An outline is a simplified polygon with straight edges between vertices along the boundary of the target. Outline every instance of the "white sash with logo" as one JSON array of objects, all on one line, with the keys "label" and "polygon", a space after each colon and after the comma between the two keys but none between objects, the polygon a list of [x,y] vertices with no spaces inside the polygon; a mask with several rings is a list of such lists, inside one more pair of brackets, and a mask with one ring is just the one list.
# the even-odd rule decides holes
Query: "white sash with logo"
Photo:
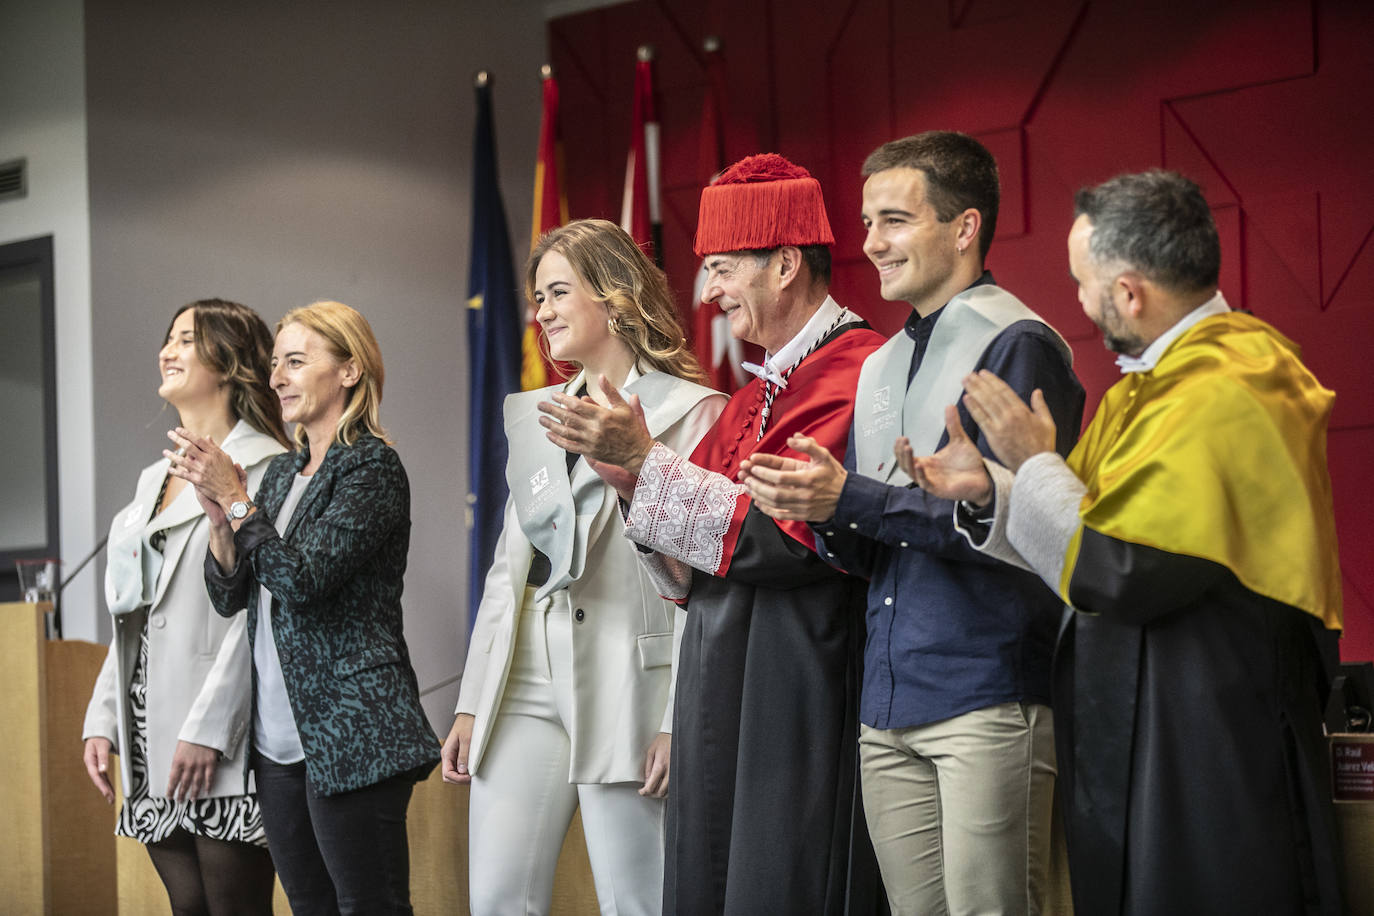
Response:
[{"label": "white sash with logo", "polygon": [[[578,460],[569,473],[565,451],[550,442],[538,421],[537,403],[549,400],[558,390],[578,391],[584,378],[580,374],[570,384],[508,395],[504,403],[504,421],[509,451],[505,475],[520,525],[529,542],[549,558],[551,569],[547,582],[537,590],[539,599],[581,577],[584,568],[591,525],[603,507],[607,488],[585,460]],[[716,393],[711,389],[656,371],[632,379],[621,391],[622,398],[638,393],[651,436],[657,437],[683,417],[703,399]]]},{"label": "white sash with logo", "polygon": [[[945,431],[944,407],[957,401],[963,390],[963,379],[972,371],[996,336],[1018,320],[1044,321],[1016,297],[997,286],[986,284],[966,289],[946,304],[935,326],[920,366],[908,386],[907,378],[916,343],[903,329],[864,361],[857,386],[854,417],[856,466],[860,474],[901,487],[912,482],[898,467],[893,454],[893,444],[900,435],[908,437],[916,454],[934,453]],[[1055,333],[1067,361],[1072,359],[1069,346]]]}]

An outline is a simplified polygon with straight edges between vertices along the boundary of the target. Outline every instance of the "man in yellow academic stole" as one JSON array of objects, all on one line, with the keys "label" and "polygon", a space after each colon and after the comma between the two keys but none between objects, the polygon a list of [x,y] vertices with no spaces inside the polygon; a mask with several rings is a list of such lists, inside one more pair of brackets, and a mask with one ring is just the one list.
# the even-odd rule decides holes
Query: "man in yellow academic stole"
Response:
[{"label": "man in yellow academic stole", "polygon": [[956,521],[977,548],[1035,571],[1070,607],[1061,632],[1054,670],[1056,733],[1075,907],[1081,914],[1340,913],[1339,855],[1322,723],[1323,699],[1343,617],[1325,433],[1334,398],[1301,363],[1297,346],[1259,318],[1230,310],[1217,288],[1221,247],[1207,203],[1196,184],[1174,173],[1153,171],[1119,177],[1079,192],[1067,249],[1081,304],[1118,357],[1125,377],[1108,391],[1084,435],[1066,461],[1055,454],[1055,427],[1038,390],[1028,406],[997,377],[983,371],[966,378],[964,402],[1001,463],[985,461],[964,433],[953,406],[945,408],[951,443],[933,455],[919,458],[899,439],[898,460],[920,486],[956,502]]}]

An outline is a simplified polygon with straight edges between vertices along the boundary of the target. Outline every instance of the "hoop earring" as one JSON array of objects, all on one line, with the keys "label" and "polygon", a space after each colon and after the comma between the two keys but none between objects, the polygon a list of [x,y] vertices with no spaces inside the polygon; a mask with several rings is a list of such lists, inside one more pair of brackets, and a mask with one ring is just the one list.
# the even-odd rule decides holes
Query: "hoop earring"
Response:
[{"label": "hoop earring", "polygon": [[613,335],[619,335],[619,326],[614,316],[607,318],[607,324],[608,332]]}]

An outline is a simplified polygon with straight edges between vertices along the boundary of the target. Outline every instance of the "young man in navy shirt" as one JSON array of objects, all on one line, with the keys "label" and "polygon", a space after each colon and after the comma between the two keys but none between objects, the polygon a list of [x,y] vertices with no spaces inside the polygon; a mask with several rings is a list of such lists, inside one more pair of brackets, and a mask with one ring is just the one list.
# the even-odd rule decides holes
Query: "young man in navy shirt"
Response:
[{"label": "young man in navy shirt", "polygon": [[[1015,297],[998,287],[983,265],[995,230],[999,193],[995,159],[977,140],[954,132],[930,132],[884,144],[864,164],[865,253],[876,266],[884,299],[909,302],[913,312],[902,330],[865,361],[856,392],[854,423],[843,465],[803,435],[787,443],[810,461],[760,454],[747,460],[745,484],[758,507],[777,518],[811,521],[821,557],[849,572],[868,577],[867,634],[861,702],[861,777],[866,818],[894,913],[1038,913],[1044,902],[1056,757],[1049,699],[1051,657],[1061,606],[1033,574],[979,554],[954,527],[953,505],[915,488],[893,459],[894,442],[901,439],[923,455],[946,443],[944,406],[960,401],[964,377],[979,369],[991,369],[1026,399],[1040,388],[1057,423],[1059,453],[1068,454],[1080,427],[1085,396],[1063,339]],[[992,454],[977,427],[960,407],[963,426],[985,454]]]}]

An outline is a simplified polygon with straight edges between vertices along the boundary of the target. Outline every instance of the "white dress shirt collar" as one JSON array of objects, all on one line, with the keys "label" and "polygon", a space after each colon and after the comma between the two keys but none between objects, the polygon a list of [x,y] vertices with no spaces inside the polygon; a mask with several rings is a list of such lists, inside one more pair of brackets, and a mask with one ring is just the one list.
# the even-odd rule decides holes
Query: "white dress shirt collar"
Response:
[{"label": "white dress shirt collar", "polygon": [[[742,362],[742,369],[782,388],[787,388],[786,373],[804,358],[840,321],[843,317],[850,314],[828,296],[797,335],[775,353],[766,354],[762,365],[749,362]],[[856,321],[858,316],[851,316]]]},{"label": "white dress shirt collar", "polygon": [[1189,329],[1204,319],[1212,316],[1229,312],[1230,308],[1219,289],[1212,297],[1182,318],[1154,341],[1137,358],[1123,354],[1117,357],[1116,363],[1123,373],[1144,372],[1152,370],[1171,344]]}]

